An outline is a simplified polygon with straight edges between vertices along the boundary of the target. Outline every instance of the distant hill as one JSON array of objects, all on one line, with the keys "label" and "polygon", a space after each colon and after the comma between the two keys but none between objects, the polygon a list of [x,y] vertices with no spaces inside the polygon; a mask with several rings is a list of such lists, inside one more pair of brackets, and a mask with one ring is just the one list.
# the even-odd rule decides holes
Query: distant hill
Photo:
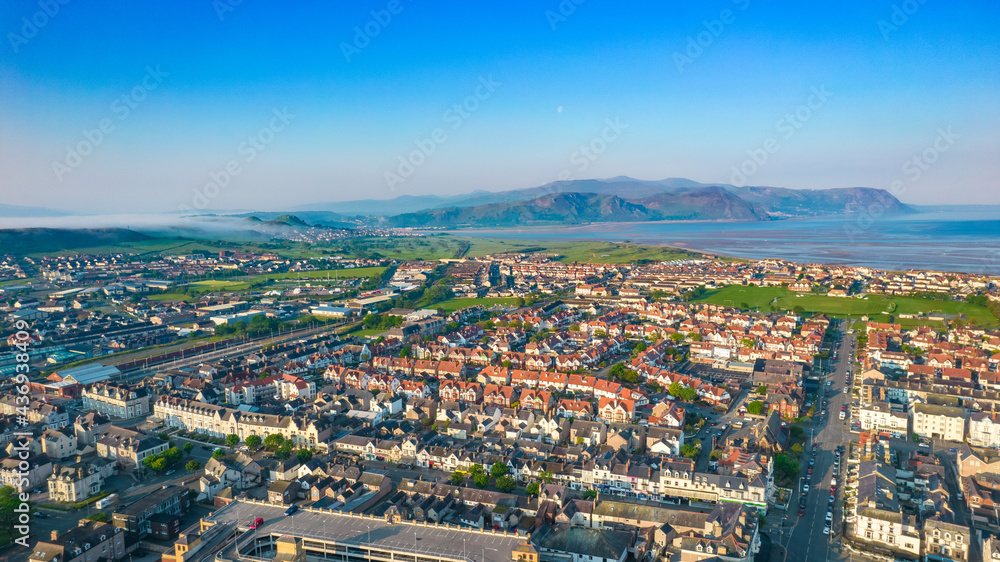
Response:
[{"label": "distant hill", "polygon": [[[495,192],[481,191],[451,196],[403,196],[387,200],[365,200],[300,206],[310,212],[335,212],[339,214],[388,218],[378,220],[378,224],[405,226],[499,226],[502,217],[511,225],[534,223],[607,221],[616,220],[610,216],[632,216],[631,220],[771,220],[783,218],[853,213],[873,209],[889,214],[914,212],[914,209],[903,204],[885,190],[861,187],[826,189],[794,189],[774,187],[741,187],[725,184],[706,184],[683,178],[668,178],[660,180],[641,180],[625,176],[611,178],[558,181],[536,187]],[[614,196],[634,206],[621,205],[616,210],[611,200],[599,200],[610,206],[601,211],[572,208],[572,201],[599,201],[588,197],[555,199],[551,196],[562,194]]]},{"label": "distant hill", "polygon": [[304,221],[295,215],[286,214],[280,215],[270,220],[266,221],[266,224],[274,225],[297,226],[310,226]]},{"label": "distant hill", "polygon": [[821,189],[795,189],[771,187],[744,187],[726,186],[726,190],[758,208],[774,216],[803,216],[863,212],[877,207],[887,214],[913,212],[912,208],[902,203],[887,191],[883,189],[860,187]]},{"label": "distant hill", "polygon": [[768,214],[721,187],[714,186],[672,193],[661,193],[640,199],[635,202],[660,215],[658,220],[735,220],[752,221],[769,220]]},{"label": "distant hill", "polygon": [[[510,199],[467,206],[456,205],[444,208],[415,211],[380,219],[381,224],[404,227],[514,226],[535,224],[672,220],[707,220],[764,221],[784,218],[856,213],[876,209],[881,213],[890,214],[914,212],[885,190],[869,188],[845,188],[818,190],[801,190],[782,188],[693,185],[685,180],[672,179],[659,182],[646,182],[629,178],[614,178],[610,180],[578,180],[500,194],[476,195],[473,200]],[[534,196],[528,199],[521,199],[525,194]],[[567,189],[580,189],[584,191],[563,191]]]},{"label": "distant hill", "polygon": [[0,251],[19,254],[46,252],[115,245],[149,240],[154,237],[131,230],[118,228],[98,229],[75,229],[28,228],[24,229],[0,229]]}]

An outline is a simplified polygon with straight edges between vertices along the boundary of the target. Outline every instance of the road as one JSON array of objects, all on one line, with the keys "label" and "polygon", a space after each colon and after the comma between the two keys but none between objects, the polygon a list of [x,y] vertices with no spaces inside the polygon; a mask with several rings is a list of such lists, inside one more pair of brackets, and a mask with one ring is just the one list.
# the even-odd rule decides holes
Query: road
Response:
[{"label": "road", "polygon": [[[849,419],[842,421],[838,418],[841,406],[846,405],[849,410],[852,398],[850,387],[845,387],[846,375],[852,365],[851,345],[855,340],[855,335],[843,333],[833,345],[838,351],[838,355],[819,393],[819,400],[824,400],[823,395],[826,388],[831,388],[831,396],[825,399],[827,403],[827,413],[820,424],[818,416],[814,418],[813,427],[808,430],[807,453],[802,456],[803,472],[808,466],[808,452],[814,444],[818,444],[809,491],[804,516],[798,517],[798,503],[799,491],[807,479],[801,477],[797,483],[796,499],[781,521],[780,528],[770,530],[775,545],[781,544],[781,548],[776,549],[783,560],[787,560],[788,551],[793,553],[793,559],[800,560],[822,559],[827,560],[843,560],[849,557],[848,552],[840,547],[839,541],[843,520],[842,500],[843,478],[837,473],[838,484],[836,497],[833,503],[833,524],[829,535],[822,533],[826,525],[825,516],[831,505],[829,501],[831,480],[834,476],[833,466],[837,447],[845,445],[840,471],[847,471],[846,444],[853,439],[849,430]],[[826,381],[833,381],[830,386],[826,387]]]}]

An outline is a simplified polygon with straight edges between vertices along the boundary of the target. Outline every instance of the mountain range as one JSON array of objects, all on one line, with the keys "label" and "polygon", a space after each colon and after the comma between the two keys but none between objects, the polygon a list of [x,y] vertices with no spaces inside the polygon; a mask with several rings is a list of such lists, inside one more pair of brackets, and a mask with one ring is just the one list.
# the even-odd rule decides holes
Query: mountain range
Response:
[{"label": "mountain range", "polygon": [[[822,189],[796,189],[772,187],[744,187],[729,185],[709,185],[678,178],[647,182],[623,176],[606,180],[576,180],[557,182],[534,188],[494,193],[481,192],[450,198],[446,204],[439,198],[407,197],[408,212],[381,217],[379,224],[403,227],[521,226],[534,224],[676,220],[739,221],[763,221],[787,218],[856,213],[876,209],[879,214],[901,214],[915,211],[884,190],[861,187]],[[357,201],[344,207],[361,209],[370,202]],[[381,203],[383,209],[393,209],[395,200]]]}]

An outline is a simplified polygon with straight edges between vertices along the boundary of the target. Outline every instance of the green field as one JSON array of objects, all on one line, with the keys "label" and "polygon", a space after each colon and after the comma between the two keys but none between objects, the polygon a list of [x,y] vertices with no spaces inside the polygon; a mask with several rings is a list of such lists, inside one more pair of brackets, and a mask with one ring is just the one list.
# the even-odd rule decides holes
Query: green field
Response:
[{"label": "green field", "polygon": [[163,293],[161,294],[156,294],[146,297],[151,301],[171,301],[175,300],[180,301],[184,301],[190,303],[196,302],[198,300],[196,297],[179,293]]},{"label": "green field", "polygon": [[22,279],[17,279],[5,281],[0,281],[0,287],[12,286],[19,285],[28,285],[36,281],[36,279],[32,277]]},{"label": "green field", "polygon": [[865,298],[853,298],[831,297],[819,294],[800,294],[781,287],[747,287],[731,285],[718,290],[711,291],[696,300],[713,304],[768,311],[772,302],[780,310],[791,310],[797,306],[809,313],[821,313],[836,317],[854,317],[869,316],[872,320],[885,321],[892,315],[895,321],[907,327],[919,325],[943,326],[941,322],[925,319],[903,319],[895,318],[900,314],[942,313],[947,314],[963,314],[972,323],[988,328],[1000,325],[997,319],[987,308],[963,302],[938,300],[919,297],[911,297],[872,295]]},{"label": "green field", "polygon": [[211,240],[203,240],[175,237],[164,237],[149,240],[91,247],[82,247],[51,252],[44,252],[27,254],[31,257],[36,257],[62,255],[66,256],[104,254],[127,253],[157,255],[177,255],[204,252],[216,254],[221,251],[241,251],[277,254],[285,258],[296,259],[314,258],[332,254],[329,250],[316,246],[312,246],[304,243],[287,241],[262,243],[236,240],[227,241]]},{"label": "green field", "polygon": [[460,298],[443,301],[430,306],[429,308],[442,309],[449,312],[477,305],[481,305],[487,308],[494,305],[507,305],[511,306],[515,305],[518,299],[515,297],[498,297],[494,298]]},{"label": "green field", "polygon": [[367,278],[373,275],[380,275],[387,269],[384,267],[363,267],[359,268],[343,268],[302,272],[293,272],[250,276],[237,278],[255,282],[271,279],[276,280],[325,280],[329,277],[330,280],[354,278]]},{"label": "green field", "polygon": [[645,246],[636,244],[587,241],[557,241],[503,240],[462,236],[456,236],[469,242],[471,246],[467,255],[474,256],[481,256],[494,253],[507,252],[552,253],[559,256],[558,260],[568,263],[574,262],[595,263],[633,263],[641,260],[662,261],[700,257],[700,254],[666,246]]}]

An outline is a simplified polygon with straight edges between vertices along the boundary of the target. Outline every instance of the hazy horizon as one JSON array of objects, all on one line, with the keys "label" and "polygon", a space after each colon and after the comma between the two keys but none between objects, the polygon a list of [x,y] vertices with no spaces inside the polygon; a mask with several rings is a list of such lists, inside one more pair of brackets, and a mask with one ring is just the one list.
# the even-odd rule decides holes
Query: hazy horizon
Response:
[{"label": "hazy horizon", "polygon": [[55,14],[45,13],[36,1],[16,0],[0,9],[0,26],[7,38],[0,61],[0,137],[1,203],[99,213],[287,209],[310,203],[521,189],[569,178],[690,178],[698,182],[802,188],[867,187],[888,189],[907,204],[1000,204],[997,125],[1000,121],[1000,74],[992,71],[1000,54],[1000,6],[992,3],[851,2],[806,5],[727,0],[710,5],[667,6],[650,2],[623,7],[571,0],[533,5],[486,3],[463,9],[401,0],[377,0],[358,5],[286,5],[222,1],[200,5],[118,4],[105,10],[81,3],[58,4]]}]

